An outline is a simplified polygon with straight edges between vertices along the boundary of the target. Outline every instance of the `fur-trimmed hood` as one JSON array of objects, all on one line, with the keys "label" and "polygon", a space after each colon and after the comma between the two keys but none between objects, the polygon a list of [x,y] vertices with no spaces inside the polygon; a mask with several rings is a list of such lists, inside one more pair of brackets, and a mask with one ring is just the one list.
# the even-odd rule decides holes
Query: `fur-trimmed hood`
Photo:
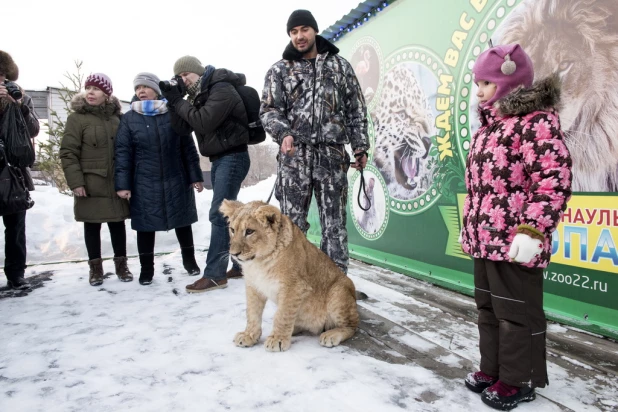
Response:
[{"label": "fur-trimmed hood", "polygon": [[561,81],[558,75],[554,75],[534,82],[530,89],[520,86],[504,97],[496,102],[494,106],[499,114],[503,116],[519,116],[538,111],[553,109],[560,110]]},{"label": "fur-trimmed hood", "polygon": [[93,106],[87,103],[84,91],[75,95],[72,99],[70,104],[70,108],[77,113],[84,114],[89,113],[108,118],[114,115],[120,116],[121,112],[122,106],[118,98],[114,96],[110,96],[110,101],[100,106]]},{"label": "fur-trimmed hood", "polygon": [[[339,50],[336,46],[321,36],[316,34],[316,45],[318,54],[322,54],[327,52],[331,54],[338,54]],[[291,41],[290,41],[284,51],[282,56],[284,60],[299,60],[303,58],[303,53],[302,53],[295,49]]]},{"label": "fur-trimmed hood", "polygon": [[0,73],[3,73],[9,81],[16,81],[19,75],[19,71],[18,67],[15,63],[10,55],[4,51],[0,50]]}]

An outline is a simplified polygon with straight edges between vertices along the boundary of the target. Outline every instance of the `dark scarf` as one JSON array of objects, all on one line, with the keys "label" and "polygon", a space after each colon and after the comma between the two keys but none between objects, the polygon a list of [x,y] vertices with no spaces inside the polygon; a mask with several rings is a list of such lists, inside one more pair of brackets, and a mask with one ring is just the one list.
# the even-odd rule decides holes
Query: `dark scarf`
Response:
[{"label": "dark scarf", "polygon": [[192,104],[199,93],[204,90],[204,86],[208,84],[215,70],[215,67],[211,65],[207,65],[204,73],[194,84],[187,88],[188,97],[188,101]]}]

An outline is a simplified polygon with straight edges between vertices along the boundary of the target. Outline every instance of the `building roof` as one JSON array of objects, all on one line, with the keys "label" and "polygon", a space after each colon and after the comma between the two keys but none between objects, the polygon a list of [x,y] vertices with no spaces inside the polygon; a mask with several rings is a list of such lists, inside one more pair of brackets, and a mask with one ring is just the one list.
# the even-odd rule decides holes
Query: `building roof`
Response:
[{"label": "building roof", "polygon": [[373,18],[386,7],[396,0],[368,0],[363,2],[362,2],[334,24],[322,31],[321,35],[325,38],[331,41],[336,41],[347,33],[363,25]]}]

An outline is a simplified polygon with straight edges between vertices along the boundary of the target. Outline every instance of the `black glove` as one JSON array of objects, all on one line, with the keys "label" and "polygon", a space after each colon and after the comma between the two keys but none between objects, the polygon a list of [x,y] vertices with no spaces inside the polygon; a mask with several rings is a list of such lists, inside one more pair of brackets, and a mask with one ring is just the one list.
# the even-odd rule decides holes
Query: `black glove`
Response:
[{"label": "black glove", "polygon": [[167,101],[169,106],[173,106],[177,104],[180,100],[182,100],[184,96],[177,87],[173,87],[175,88],[172,88],[168,91],[162,91],[162,94]]}]

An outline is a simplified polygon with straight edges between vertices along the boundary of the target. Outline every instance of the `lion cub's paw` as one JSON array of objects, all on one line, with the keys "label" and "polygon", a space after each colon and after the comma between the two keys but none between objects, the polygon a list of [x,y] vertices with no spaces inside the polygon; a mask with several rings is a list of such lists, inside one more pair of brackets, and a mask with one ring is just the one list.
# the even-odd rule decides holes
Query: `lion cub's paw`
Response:
[{"label": "lion cub's paw", "polygon": [[339,345],[342,341],[343,335],[341,331],[335,330],[331,330],[321,333],[319,341],[320,345],[327,347],[333,347]]},{"label": "lion cub's paw", "polygon": [[258,342],[262,332],[258,333],[252,334],[246,331],[236,333],[234,340],[236,346],[243,347],[249,347],[254,346]]},{"label": "lion cub's paw", "polygon": [[264,345],[266,350],[272,352],[281,352],[285,351],[289,349],[291,345],[291,338],[286,336],[286,337],[281,336],[271,335],[266,340]]}]

